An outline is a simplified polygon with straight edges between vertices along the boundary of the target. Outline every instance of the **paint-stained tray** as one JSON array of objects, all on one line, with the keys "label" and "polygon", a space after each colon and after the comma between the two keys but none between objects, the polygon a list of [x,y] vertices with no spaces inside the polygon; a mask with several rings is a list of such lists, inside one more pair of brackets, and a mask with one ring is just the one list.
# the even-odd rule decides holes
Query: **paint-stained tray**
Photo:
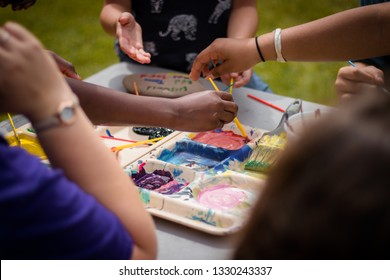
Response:
[{"label": "paint-stained tray", "polygon": [[[242,146],[236,146],[236,140],[224,142],[225,148],[198,142],[199,133],[174,132],[152,145],[142,145],[122,150],[116,153],[119,162],[126,173],[132,176],[142,170],[149,175],[158,169],[162,178],[168,171],[173,180],[161,188],[149,189],[138,187],[140,198],[149,212],[153,215],[167,220],[214,235],[227,235],[235,232],[243,226],[254,203],[263,189],[263,175],[245,170],[244,163],[264,131],[244,126],[248,136],[248,142]],[[133,133],[132,127],[96,126],[96,132],[108,148],[117,147],[133,141],[142,141],[148,139],[148,136]],[[31,126],[28,124],[17,129],[21,139],[36,140],[36,136],[31,130]],[[240,131],[233,122],[224,126],[223,130],[209,133],[221,133],[240,135]],[[9,133],[9,141],[15,140]]]},{"label": "paint-stained tray", "polygon": [[[250,141],[240,148],[232,149],[226,149],[198,142],[193,140],[198,134],[182,132],[170,135],[169,139],[145,149],[142,155],[129,162],[123,169],[131,176],[139,176],[140,170],[154,178],[153,172],[160,174],[168,171],[174,180],[161,189],[157,188],[153,190],[139,187],[139,194],[145,206],[151,214],[195,229],[215,235],[227,235],[235,232],[243,226],[254,203],[262,191],[264,182],[260,175],[255,176],[244,169],[243,163],[262,134],[262,130],[245,127]],[[232,132],[236,134],[241,134],[233,122],[223,127],[222,132]],[[154,188],[154,182],[149,182],[147,177],[147,188]]]}]

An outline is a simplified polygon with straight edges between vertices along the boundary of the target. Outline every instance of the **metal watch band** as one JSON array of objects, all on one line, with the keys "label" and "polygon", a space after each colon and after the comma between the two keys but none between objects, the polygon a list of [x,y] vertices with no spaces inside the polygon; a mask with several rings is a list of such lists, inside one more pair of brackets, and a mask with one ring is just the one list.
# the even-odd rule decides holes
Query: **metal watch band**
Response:
[{"label": "metal watch band", "polygon": [[64,125],[69,125],[74,122],[72,121],[74,120],[64,120],[62,115],[62,111],[65,110],[71,110],[74,118],[75,110],[78,105],[79,107],[79,101],[76,95],[73,95],[72,99],[70,100],[65,101],[61,102],[58,106],[55,114],[50,117],[47,118],[36,123],[33,123],[34,130],[37,132],[41,132],[50,128],[59,126]]}]

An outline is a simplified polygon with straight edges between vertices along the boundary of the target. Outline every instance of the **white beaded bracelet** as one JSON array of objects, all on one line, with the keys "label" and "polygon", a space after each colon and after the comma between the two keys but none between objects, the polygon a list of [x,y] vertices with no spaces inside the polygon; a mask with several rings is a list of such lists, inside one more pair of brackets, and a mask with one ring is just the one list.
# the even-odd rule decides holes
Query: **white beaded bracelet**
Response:
[{"label": "white beaded bracelet", "polygon": [[283,56],[282,54],[281,39],[281,30],[280,28],[276,28],[274,32],[274,42],[275,50],[277,57],[277,61],[285,63],[286,61]]}]

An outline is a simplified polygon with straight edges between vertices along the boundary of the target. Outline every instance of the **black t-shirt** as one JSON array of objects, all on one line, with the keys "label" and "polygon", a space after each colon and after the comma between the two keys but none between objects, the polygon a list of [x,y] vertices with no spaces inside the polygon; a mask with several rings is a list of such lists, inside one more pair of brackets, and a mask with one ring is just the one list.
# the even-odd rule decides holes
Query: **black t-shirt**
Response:
[{"label": "black t-shirt", "polygon": [[231,0],[198,0],[194,1],[176,0],[156,0],[152,1],[138,0],[133,0],[132,5],[133,13],[137,22],[141,25],[144,45],[144,49],[152,55],[152,61],[151,65],[158,66],[184,72],[190,71],[192,63],[198,53],[204,49],[217,38],[223,37],[227,37],[227,30],[228,22],[231,10]]}]

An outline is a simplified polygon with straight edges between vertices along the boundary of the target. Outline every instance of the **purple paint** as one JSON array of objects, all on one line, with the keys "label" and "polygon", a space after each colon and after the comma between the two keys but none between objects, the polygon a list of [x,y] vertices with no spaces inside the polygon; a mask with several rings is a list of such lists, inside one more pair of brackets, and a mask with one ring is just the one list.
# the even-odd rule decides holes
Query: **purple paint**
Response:
[{"label": "purple paint", "polygon": [[177,182],[169,171],[160,170],[156,170],[151,173],[146,173],[146,172],[141,163],[139,172],[132,174],[132,178],[134,182],[138,187],[149,190],[152,190],[162,194],[172,194],[178,192],[184,185]]}]

